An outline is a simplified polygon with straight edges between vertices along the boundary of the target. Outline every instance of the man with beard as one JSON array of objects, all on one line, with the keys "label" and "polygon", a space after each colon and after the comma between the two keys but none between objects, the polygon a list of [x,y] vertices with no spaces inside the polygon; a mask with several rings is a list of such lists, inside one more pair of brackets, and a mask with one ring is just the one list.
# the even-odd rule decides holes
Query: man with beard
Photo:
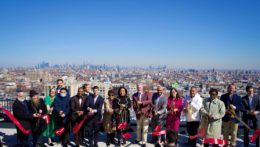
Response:
[{"label": "man with beard", "polygon": [[66,88],[64,87],[64,83],[63,79],[59,79],[58,78],[57,83],[56,93],[60,93],[60,91],[62,88]]},{"label": "man with beard", "polygon": [[37,92],[35,90],[31,90],[29,93],[31,99],[29,103],[29,110],[31,114],[34,117],[31,123],[31,127],[33,139],[33,147],[39,147],[44,146],[40,139],[41,135],[43,132],[46,126],[46,124],[44,120],[43,121],[42,116],[46,114],[47,113],[47,109],[45,104],[43,100],[44,99],[40,99]]},{"label": "man with beard", "polygon": [[[24,129],[29,130],[31,129],[31,127],[30,123],[33,118],[34,117],[30,114],[28,106],[28,102],[29,101],[25,100],[24,94],[21,90],[17,90],[17,97],[13,104],[12,108],[14,117],[17,119]],[[28,141],[29,134],[25,134],[17,127],[16,126],[17,132],[17,134],[18,146],[23,147],[27,147],[29,146]]]}]

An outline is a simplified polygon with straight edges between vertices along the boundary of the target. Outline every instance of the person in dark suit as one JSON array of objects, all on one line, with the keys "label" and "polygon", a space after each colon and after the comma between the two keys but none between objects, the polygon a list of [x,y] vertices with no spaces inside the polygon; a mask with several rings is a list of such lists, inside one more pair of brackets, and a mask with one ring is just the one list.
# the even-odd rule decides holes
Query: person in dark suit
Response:
[{"label": "person in dark suit", "polygon": [[86,128],[89,133],[88,135],[89,139],[89,146],[92,147],[98,147],[99,131],[101,126],[102,110],[103,105],[104,101],[103,96],[102,98],[99,94],[99,88],[98,86],[94,86],[93,89],[94,95],[89,97],[85,104],[85,109],[87,114],[91,116],[87,119],[87,124]]},{"label": "person in dark suit", "polygon": [[[13,104],[12,108],[14,117],[16,118],[23,127],[24,129],[29,130],[31,129],[31,122],[33,118],[33,116],[29,111],[28,101],[26,100],[25,99],[24,94],[21,90],[17,90],[17,97]],[[17,132],[17,137],[18,143],[19,145],[17,146],[25,147],[29,146],[28,141],[29,134],[25,134],[17,127],[16,126]]]},{"label": "person in dark suit", "polygon": [[[253,112],[252,114],[253,104],[254,92],[254,88],[251,86],[247,86],[246,89],[247,95],[242,98],[243,110],[243,121],[249,126],[253,126],[253,129],[256,129],[257,127],[257,121],[256,117]],[[249,133],[250,129],[249,131],[245,126],[244,128],[244,146],[247,147],[249,146]],[[258,144],[257,145],[258,147]]]},{"label": "person in dark suit", "polygon": [[56,93],[60,93],[60,91],[63,87],[64,89],[64,83],[63,79],[58,79],[56,83],[57,83],[56,92]]},{"label": "person in dark suit", "polygon": [[61,90],[60,88],[60,93],[58,94],[57,95],[53,103],[54,114],[55,113],[56,113],[57,119],[56,118],[57,129],[65,128],[64,129],[64,131],[60,137],[61,142],[63,147],[67,147],[67,145],[69,141],[69,135],[70,127],[69,123],[70,109],[70,98],[66,88],[62,88]]},{"label": "person in dark suit", "polygon": [[29,102],[29,110],[30,112],[34,117],[31,123],[31,127],[33,140],[33,147],[37,147],[45,145],[41,142],[40,138],[41,136],[41,135],[44,131],[46,127],[46,123],[45,122],[41,117],[47,113],[47,108],[43,100],[38,97],[38,93],[34,90],[31,90],[29,93],[31,99]]},{"label": "person in dark suit", "polygon": [[225,140],[229,140],[229,134],[231,134],[231,142],[230,146],[236,146],[237,133],[238,129],[238,123],[239,121],[232,116],[232,111],[235,111],[235,115],[240,118],[240,111],[244,110],[243,109],[242,100],[240,96],[236,94],[236,85],[234,84],[230,84],[228,87],[228,93],[222,95],[220,99],[224,102],[226,110],[226,114],[225,115],[222,119],[223,123],[223,135]]},{"label": "person in dark suit", "polygon": [[[93,96],[93,93],[91,93],[91,85],[88,83],[87,83],[83,85],[84,93],[85,98],[86,96],[86,102],[89,98],[89,97]],[[84,128],[81,128],[85,131],[83,132],[84,134],[83,133],[84,138],[88,138],[87,139],[89,138],[88,132],[89,133],[87,129],[86,128],[88,121],[85,121],[84,125],[82,127]]]},{"label": "person in dark suit", "polygon": [[83,85],[84,93],[87,98],[94,95],[93,94],[92,92],[91,94],[91,85],[87,83],[88,84],[85,84]]},{"label": "person in dark suit", "polygon": [[[252,107],[251,114],[255,116],[256,117],[256,121],[258,122],[256,122],[257,126],[256,124],[256,129],[260,129],[260,93],[256,94],[253,98]],[[256,142],[256,146],[260,146],[259,144],[260,142],[260,138],[258,135]]]},{"label": "person in dark suit", "polygon": [[[74,125],[78,123],[83,120],[84,109],[83,109],[86,99],[85,95],[84,94],[84,90],[81,86],[78,90],[78,91],[77,95],[73,96],[71,99],[71,104],[70,102],[71,110],[71,116],[72,126],[76,126]],[[84,129],[80,129],[78,133],[76,134],[74,134],[74,140],[76,144],[76,146],[78,146],[83,143],[84,139],[83,132],[84,134]]]}]

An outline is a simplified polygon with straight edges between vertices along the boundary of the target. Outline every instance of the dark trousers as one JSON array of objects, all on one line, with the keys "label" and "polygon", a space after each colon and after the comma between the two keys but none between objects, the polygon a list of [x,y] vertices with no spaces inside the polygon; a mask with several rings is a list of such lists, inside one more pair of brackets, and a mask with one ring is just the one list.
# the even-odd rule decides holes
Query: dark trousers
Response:
[{"label": "dark trousers", "polygon": [[83,143],[84,139],[84,128],[81,128],[78,133],[74,134],[74,140],[76,145],[79,145]]},{"label": "dark trousers", "polygon": [[99,122],[95,121],[91,121],[87,123],[86,129],[88,133],[89,145],[91,147],[96,146],[98,142],[99,138],[99,131],[101,126],[100,126],[101,124]]},{"label": "dark trousers", "polygon": [[[249,145],[249,133],[250,129],[249,131],[245,126],[244,128],[244,147],[248,147]],[[243,118],[243,120],[249,127],[251,122],[253,125],[253,129],[256,130],[257,128],[257,120],[255,119],[249,119]],[[256,146],[258,147],[259,145],[259,139],[257,139],[256,142]]]},{"label": "dark trousers", "polygon": [[[187,122],[187,131],[190,137],[191,136],[196,135],[198,132],[198,130],[200,122],[198,121],[195,121],[191,122]],[[189,144],[190,144],[194,147],[196,147],[197,138],[193,139],[189,139]]]},{"label": "dark trousers", "polygon": [[[82,125],[79,131],[77,132],[79,133],[73,134],[73,135],[75,143],[77,146],[83,143],[84,141],[85,126],[83,125]],[[72,123],[73,128],[74,127],[83,120],[79,118],[76,120],[75,119]]]},{"label": "dark trousers", "polygon": [[[156,127],[159,126],[160,126],[160,130],[158,130],[156,131],[160,131],[164,129],[164,125],[165,123],[164,118],[160,118],[160,115],[157,115],[153,117],[152,120],[152,125],[151,123],[152,128],[152,132],[154,132]],[[162,142],[164,142],[166,138],[165,139],[165,135],[160,135],[158,136],[156,135],[152,137],[152,141],[156,141],[154,142],[159,143],[159,141]]]},{"label": "dark trousers", "polygon": [[118,129],[117,132],[118,141],[118,145],[120,145],[121,141],[121,137],[123,141],[123,144],[127,143],[126,142],[126,141],[122,136],[123,133],[125,133],[125,131],[123,131],[120,129]]},{"label": "dark trousers", "polygon": [[[215,147],[219,147],[219,145],[218,144],[214,144],[211,146]],[[209,147],[209,144],[204,144],[204,147]]]},{"label": "dark trousers", "polygon": [[64,132],[60,135],[60,139],[62,146],[67,146],[67,145],[69,142],[70,124],[69,121],[66,119],[58,119],[57,124],[58,128],[57,126],[58,129],[63,128],[64,128]]},{"label": "dark trousers", "polygon": [[115,143],[114,139],[115,135],[114,133],[109,133],[111,134],[107,133],[107,139],[106,143],[108,144],[113,143],[114,144]]},{"label": "dark trousers", "polygon": [[20,132],[20,129],[17,128],[17,136],[18,144],[23,145],[28,145],[29,133],[28,135],[24,134],[21,130]]}]

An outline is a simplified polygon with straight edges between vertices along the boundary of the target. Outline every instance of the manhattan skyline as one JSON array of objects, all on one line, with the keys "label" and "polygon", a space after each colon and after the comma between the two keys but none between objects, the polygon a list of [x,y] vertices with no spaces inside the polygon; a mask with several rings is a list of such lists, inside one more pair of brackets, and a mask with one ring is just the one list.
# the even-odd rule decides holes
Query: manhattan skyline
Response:
[{"label": "manhattan skyline", "polygon": [[0,18],[2,21],[0,24],[0,57],[1,67],[33,66],[43,61],[47,61],[51,64],[82,64],[86,62],[93,64],[102,64],[126,66],[134,66],[165,65],[170,68],[221,69],[260,69],[260,18],[259,1],[255,0],[248,1],[236,0],[225,0],[213,1],[207,0],[195,1],[167,0],[163,1],[155,0],[127,0],[121,1],[117,0],[109,1],[63,1],[59,0],[55,1],[48,0],[40,1],[15,1],[0,1]]}]

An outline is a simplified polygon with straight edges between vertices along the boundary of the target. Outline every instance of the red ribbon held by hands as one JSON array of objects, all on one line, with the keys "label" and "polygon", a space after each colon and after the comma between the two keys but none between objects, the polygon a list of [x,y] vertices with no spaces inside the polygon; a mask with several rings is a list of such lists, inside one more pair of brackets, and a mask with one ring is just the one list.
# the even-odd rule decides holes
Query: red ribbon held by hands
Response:
[{"label": "red ribbon held by hands", "polygon": [[80,129],[85,121],[88,117],[90,115],[88,115],[84,116],[84,117],[79,123],[75,123],[77,124],[73,127],[73,133],[76,134],[77,134]]},{"label": "red ribbon held by hands", "polygon": [[50,123],[50,119],[49,115],[44,115],[40,117],[46,122],[44,123],[48,124]]},{"label": "red ribbon held by hands", "polygon": [[3,108],[0,108],[0,111],[4,112],[7,116],[15,125],[16,127],[17,125],[17,129],[18,128],[25,134],[30,134],[31,131],[30,130],[26,130],[14,116],[7,110]]},{"label": "red ribbon held by hands", "polygon": [[122,122],[124,123],[119,123],[117,127],[119,128],[117,129],[125,129],[127,126],[127,122]]}]

